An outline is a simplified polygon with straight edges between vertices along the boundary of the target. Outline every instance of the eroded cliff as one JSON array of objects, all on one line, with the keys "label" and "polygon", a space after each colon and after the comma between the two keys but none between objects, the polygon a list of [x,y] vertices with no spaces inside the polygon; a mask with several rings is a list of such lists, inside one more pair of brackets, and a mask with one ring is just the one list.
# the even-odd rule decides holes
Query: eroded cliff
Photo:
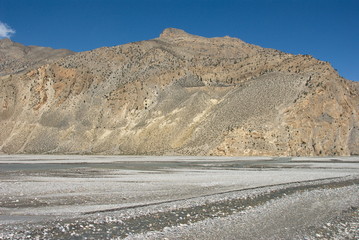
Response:
[{"label": "eroded cliff", "polygon": [[245,43],[238,39],[228,37],[218,38],[205,38],[189,34],[179,29],[166,29],[157,39],[97,49],[68,56],[22,73],[0,77],[0,128],[0,151],[7,153],[152,154],[225,155],[348,155],[359,153],[359,83],[349,81],[339,76],[329,63],[320,61],[308,55],[294,55]]}]

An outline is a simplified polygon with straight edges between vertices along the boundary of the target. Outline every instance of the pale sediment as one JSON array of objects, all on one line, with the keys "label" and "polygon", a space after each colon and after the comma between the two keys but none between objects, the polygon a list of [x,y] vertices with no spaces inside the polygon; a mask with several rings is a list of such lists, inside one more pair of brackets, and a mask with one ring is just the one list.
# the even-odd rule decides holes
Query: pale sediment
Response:
[{"label": "pale sediment", "polygon": [[[358,178],[357,170],[359,166],[356,158],[270,158],[254,159],[237,158],[171,157],[138,157],[92,156],[85,160],[86,156],[69,157],[55,156],[44,157],[26,156],[17,158],[2,156],[0,162],[2,166],[0,186],[4,193],[1,197],[1,237],[19,239],[33,238],[48,239],[60,238],[73,239],[108,239],[115,238],[156,239],[160,238],[179,239],[249,239],[300,238],[306,236],[341,236],[342,231],[349,231],[352,237],[358,234],[354,229],[359,197]],[[322,228],[332,222],[330,230]]]}]

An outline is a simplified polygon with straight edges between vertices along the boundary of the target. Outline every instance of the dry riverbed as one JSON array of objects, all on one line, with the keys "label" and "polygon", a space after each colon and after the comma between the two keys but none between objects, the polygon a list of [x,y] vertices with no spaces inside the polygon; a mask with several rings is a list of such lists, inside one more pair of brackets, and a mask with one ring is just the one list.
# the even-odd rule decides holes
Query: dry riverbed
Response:
[{"label": "dry riverbed", "polygon": [[186,157],[118,156],[0,155],[0,239],[198,239],[359,239],[359,157],[306,158],[236,157]]}]

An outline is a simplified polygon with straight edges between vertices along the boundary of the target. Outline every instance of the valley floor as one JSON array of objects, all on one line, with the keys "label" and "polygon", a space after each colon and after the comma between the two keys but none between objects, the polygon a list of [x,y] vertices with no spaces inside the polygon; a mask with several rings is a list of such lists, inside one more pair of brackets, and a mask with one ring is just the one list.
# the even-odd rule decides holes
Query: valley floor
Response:
[{"label": "valley floor", "polygon": [[0,239],[190,239],[359,239],[359,157],[328,157],[324,158],[292,157],[232,157],[140,156],[20,155],[0,155]]}]

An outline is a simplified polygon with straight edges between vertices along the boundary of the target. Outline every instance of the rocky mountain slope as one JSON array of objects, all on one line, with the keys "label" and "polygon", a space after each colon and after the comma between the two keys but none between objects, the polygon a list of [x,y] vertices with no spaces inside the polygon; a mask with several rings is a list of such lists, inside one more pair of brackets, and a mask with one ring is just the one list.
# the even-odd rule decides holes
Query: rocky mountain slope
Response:
[{"label": "rocky mountain slope", "polygon": [[14,42],[7,38],[5,39],[0,39],[0,76],[24,72],[29,69],[37,67],[50,62],[57,59],[73,54],[74,52],[64,49],[54,49],[46,47],[32,46],[25,46],[19,43]]},{"label": "rocky mountain slope", "polygon": [[106,47],[71,55],[19,74],[8,75],[7,69],[1,68],[0,87],[0,151],[4,153],[62,153],[95,154],[156,154],[215,155],[350,155],[359,154],[359,83],[344,79],[326,62],[320,61],[308,55],[294,55],[249,44],[235,38],[226,37],[216,38],[206,38],[189,34],[179,29],[165,29],[159,38],[112,47]]}]

